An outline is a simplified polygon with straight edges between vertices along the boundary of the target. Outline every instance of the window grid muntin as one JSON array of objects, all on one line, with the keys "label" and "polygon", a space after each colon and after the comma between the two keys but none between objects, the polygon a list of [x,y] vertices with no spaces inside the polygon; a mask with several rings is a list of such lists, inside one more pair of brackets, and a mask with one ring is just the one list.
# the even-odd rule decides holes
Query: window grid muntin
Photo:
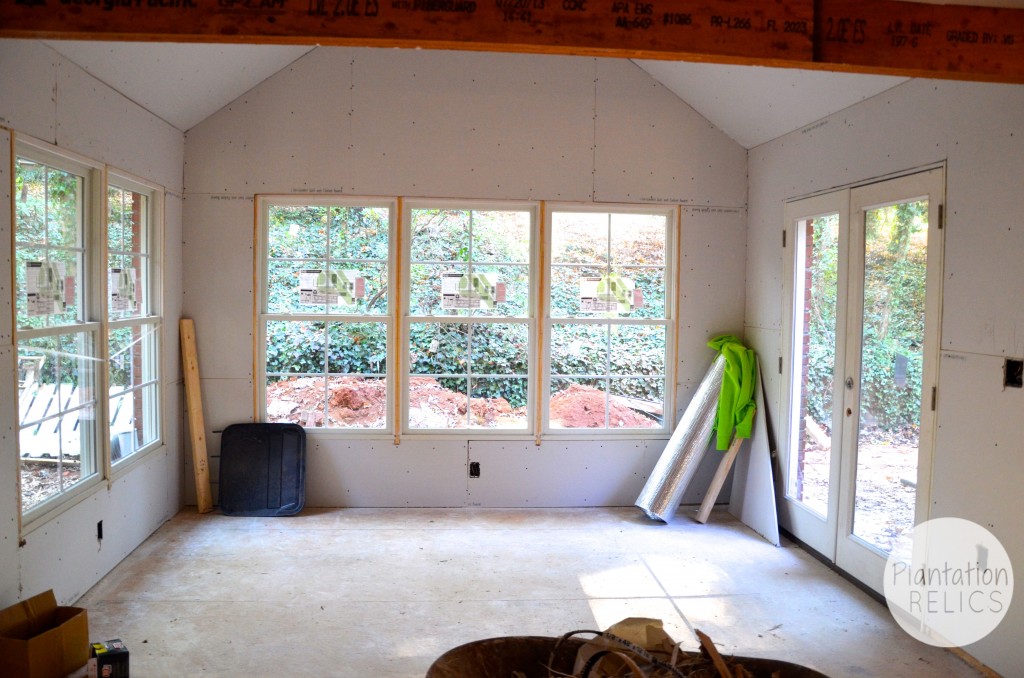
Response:
[{"label": "window grid muntin", "polygon": [[[323,380],[323,397],[320,403],[323,425],[309,428],[334,433],[372,435],[388,432],[394,428],[389,395],[385,404],[385,421],[382,427],[365,427],[354,425],[346,427],[328,426],[328,401],[330,380],[345,377],[361,377],[365,379],[383,381],[386,393],[391,393],[394,381],[392,347],[394,343],[393,298],[392,294],[397,206],[394,201],[376,198],[354,199],[299,195],[295,196],[258,196],[261,225],[259,251],[262,284],[259,293],[258,337],[260,349],[257,363],[263,377],[258,388],[257,410],[266,419],[270,384],[290,378],[311,378]],[[348,325],[369,324],[382,326],[385,336],[384,371],[350,372],[331,372],[328,358],[329,342],[325,341],[320,371],[274,372],[268,370],[269,325],[276,322],[291,323],[323,323],[325,337],[330,325]],[[341,304],[307,305],[303,312],[271,311],[270,284],[272,263],[310,264],[329,270],[342,268],[347,264],[383,266],[382,310],[370,313],[364,310],[344,311],[347,307]],[[331,233],[335,215],[342,215],[347,209],[367,209],[385,217],[384,249],[389,253],[387,259],[376,256],[360,258],[333,256]],[[317,248],[323,252],[323,256],[270,256],[274,245],[271,240],[272,214],[275,209],[323,209],[324,236]],[[299,290],[297,280],[294,289]]]},{"label": "window grid muntin", "polygon": [[[538,257],[539,212],[537,204],[456,200],[422,200],[405,206],[407,221],[403,292],[402,307],[404,311],[402,358],[403,402],[402,431],[429,434],[473,431],[475,435],[509,435],[532,434],[536,393],[536,377],[530,365],[536,349],[535,295],[537,282],[535,261]],[[527,345],[523,351],[527,365],[524,373],[500,374],[472,371],[472,329],[467,331],[466,372],[427,373],[413,372],[410,354],[412,350],[412,330],[414,326],[433,324],[479,326],[513,324],[524,325],[527,333]],[[472,275],[473,268],[518,267],[527,269],[526,308],[524,313],[510,316],[491,314],[484,308],[438,310],[433,314],[413,314],[411,306],[416,295],[412,286],[411,271],[414,266],[448,267],[459,270],[464,269],[466,275]],[[458,379],[464,380],[467,403],[464,427],[452,429],[413,427],[410,421],[410,380],[416,377]],[[465,260],[443,259],[413,259],[415,214],[434,210],[442,212],[468,212],[467,255]],[[473,382],[485,379],[523,380],[526,384],[524,425],[501,427],[473,426],[472,421]],[[528,241],[526,248],[531,261],[495,259],[481,260],[474,256],[475,239],[474,228],[478,214],[501,213],[523,216]]]},{"label": "window grid muntin", "polygon": [[[17,260],[23,250],[41,250],[43,254],[42,261],[63,260],[50,254],[66,254],[76,264],[74,297],[72,303],[75,315],[73,321],[54,320],[53,316],[68,315],[67,309],[63,313],[41,316],[30,316],[26,314],[24,323],[17,307],[22,298],[23,289],[20,284],[15,287],[16,320],[19,329],[37,329],[41,327],[70,327],[87,322],[90,314],[89,302],[91,285],[88,269],[91,264],[85,234],[92,179],[93,168],[32,148],[32,157],[19,151],[15,153],[15,179],[25,165],[37,166],[42,172],[43,215],[42,220],[43,241],[19,239],[18,204],[20,200],[17,194],[12,201],[15,219],[13,226],[15,249],[15,280],[25,273],[23,263]],[[51,220],[50,177],[55,172],[75,178],[74,246],[51,244]],[[65,278],[70,277],[65,269]]]},{"label": "window grid muntin", "polygon": [[[544,433],[591,433],[612,434],[625,431],[633,433],[645,431],[654,433],[668,431],[668,408],[672,400],[670,378],[675,342],[674,302],[671,298],[675,284],[673,275],[677,265],[673,233],[676,222],[672,210],[651,209],[635,206],[551,206],[547,219],[548,251],[544,265],[549,277],[545,290],[551,295],[557,280],[556,270],[592,268],[601,269],[609,273],[619,270],[661,270],[661,288],[664,294],[664,312],[659,317],[597,317],[603,313],[582,311],[575,314],[559,314],[554,302],[549,300],[544,333],[545,347],[542,397]],[[567,374],[554,371],[553,333],[555,326],[584,325],[663,326],[664,348],[662,355],[662,371],[653,374],[611,373],[612,356],[610,350],[606,351],[604,361],[607,373]],[[550,417],[551,413],[552,388],[557,381],[570,382],[589,378],[604,383],[605,429],[553,427]],[[662,398],[662,424],[651,428],[613,428],[609,426],[610,418],[611,383],[617,379],[657,380],[661,382]],[[615,216],[624,215],[648,215],[662,220],[664,236],[662,264],[617,263],[613,257],[614,238],[612,232]],[[569,260],[559,258],[560,252],[555,251],[556,232],[561,214],[580,215],[586,220],[604,214],[604,261],[585,260],[578,256]]]}]

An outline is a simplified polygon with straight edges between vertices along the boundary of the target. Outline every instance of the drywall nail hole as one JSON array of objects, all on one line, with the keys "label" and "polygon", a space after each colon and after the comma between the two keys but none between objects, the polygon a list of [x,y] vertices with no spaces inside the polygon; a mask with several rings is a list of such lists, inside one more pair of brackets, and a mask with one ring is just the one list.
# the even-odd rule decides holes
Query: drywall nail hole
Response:
[{"label": "drywall nail hole", "polygon": [[1004,387],[1020,388],[1024,387],[1024,360],[1014,359],[1006,359],[1004,366]]},{"label": "drywall nail hole", "polygon": [[469,478],[480,478],[480,462],[470,462],[469,467]]}]

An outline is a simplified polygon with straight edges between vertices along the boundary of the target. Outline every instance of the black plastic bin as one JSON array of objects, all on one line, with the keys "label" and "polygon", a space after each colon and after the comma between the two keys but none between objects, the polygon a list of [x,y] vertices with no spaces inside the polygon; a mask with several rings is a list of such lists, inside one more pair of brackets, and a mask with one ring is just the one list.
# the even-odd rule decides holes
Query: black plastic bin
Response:
[{"label": "black plastic bin", "polygon": [[304,429],[297,424],[247,423],[228,426],[222,433],[219,481],[219,498],[221,510],[225,515],[242,516],[287,516],[299,513],[304,506],[305,476],[305,451],[306,437]]}]

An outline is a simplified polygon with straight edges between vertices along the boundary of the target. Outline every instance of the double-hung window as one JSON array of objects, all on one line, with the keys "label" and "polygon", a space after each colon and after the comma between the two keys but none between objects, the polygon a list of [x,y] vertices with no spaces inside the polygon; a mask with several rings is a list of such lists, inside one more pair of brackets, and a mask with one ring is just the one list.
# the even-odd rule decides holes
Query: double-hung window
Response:
[{"label": "double-hung window", "polygon": [[530,360],[534,322],[531,311],[531,260],[536,211],[534,207],[439,202],[409,204],[406,218],[409,234],[406,331],[408,364],[406,374],[406,430],[501,429],[524,431],[530,429]]},{"label": "double-hung window", "polygon": [[107,336],[108,416],[112,463],[116,464],[160,440],[159,335],[161,324],[154,282],[156,269],[154,254],[158,240],[156,233],[158,203],[154,190],[127,178],[111,175],[107,191]]},{"label": "double-hung window", "polygon": [[547,429],[664,429],[666,392],[674,337],[668,291],[670,287],[673,210],[624,209],[610,212],[607,208],[554,207],[549,211],[549,286],[547,324]]},{"label": "double-hung window", "polygon": [[340,429],[384,430],[390,427],[392,418],[389,394],[389,338],[392,332],[390,275],[396,205],[389,201],[319,200],[269,197],[260,199],[264,276],[261,319],[267,421],[296,423],[309,427]]},{"label": "double-hung window", "polygon": [[111,173],[105,186],[103,167],[80,159],[71,159],[37,142],[17,141],[14,180],[14,252],[16,336],[18,377],[18,440],[22,512],[30,523],[110,474],[110,468],[143,451],[157,447],[161,441],[158,273],[156,260],[162,195],[157,189]]},{"label": "double-hung window", "polygon": [[15,166],[15,222],[14,226],[18,376],[18,422],[22,510],[27,514],[37,513],[42,504],[101,477],[100,432],[97,422],[98,386],[101,382],[101,322],[102,302],[97,293],[97,253],[91,247],[101,172],[95,167],[60,157],[38,148],[18,144]]},{"label": "double-hung window", "polygon": [[604,433],[611,431],[662,435],[672,423],[670,393],[674,352],[674,237],[678,210],[646,207],[549,206],[543,222],[541,203],[419,199],[385,201],[291,196],[260,198],[261,335],[264,421],[298,423],[309,428],[374,430],[395,435],[460,431],[513,435]]}]

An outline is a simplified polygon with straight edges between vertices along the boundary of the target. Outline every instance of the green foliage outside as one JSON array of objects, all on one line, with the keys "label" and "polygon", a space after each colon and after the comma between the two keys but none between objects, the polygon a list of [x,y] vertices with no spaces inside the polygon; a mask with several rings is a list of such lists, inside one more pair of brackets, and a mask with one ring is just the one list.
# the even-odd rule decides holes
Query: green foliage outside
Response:
[{"label": "green foliage outside", "polygon": [[[465,394],[469,370],[474,374],[472,397],[503,397],[514,407],[526,406],[529,351],[528,317],[530,288],[529,265],[531,258],[528,212],[419,209],[413,211],[409,289],[411,314],[425,319],[411,324],[408,340],[411,374],[432,376],[447,388]],[[324,313],[324,308],[297,304],[298,269],[334,266],[360,270],[367,279],[366,298],[355,307],[331,307],[330,313],[370,315],[388,313],[388,216],[383,209],[316,206],[270,208],[268,310],[272,313]],[[551,345],[553,375],[579,375],[578,382],[603,388],[605,373],[658,377],[612,380],[612,393],[661,402],[664,398],[665,336],[664,328],[574,324],[559,324]],[[326,364],[330,373],[383,374],[386,370],[386,327],[384,323],[303,322],[273,321],[267,327],[267,374],[323,373]],[[659,229],[639,229],[643,237],[629,237],[629,229],[622,227],[612,246],[602,234],[570,237],[565,253],[581,265],[568,269],[565,284],[553,285],[551,304],[555,315],[570,319],[579,313],[579,276],[603,272],[609,249],[613,251],[613,263],[630,263],[649,267],[622,271],[640,287],[646,303],[629,317],[664,317],[664,225]],[[507,300],[489,309],[442,309],[441,274],[446,271],[470,271],[490,274],[506,284]],[[463,322],[435,322],[425,318],[467,319]]]},{"label": "green foliage outside", "polygon": [[[861,405],[864,419],[885,431],[900,431],[918,428],[922,373],[927,241],[927,202],[913,202],[869,210],[866,221],[865,282],[862,326],[852,325],[846,330],[850,336],[863,335]],[[837,231],[834,223],[821,219],[815,221],[812,295],[809,323],[810,340],[807,395],[808,415],[827,427],[831,425],[832,394],[834,377],[837,273]]]}]

